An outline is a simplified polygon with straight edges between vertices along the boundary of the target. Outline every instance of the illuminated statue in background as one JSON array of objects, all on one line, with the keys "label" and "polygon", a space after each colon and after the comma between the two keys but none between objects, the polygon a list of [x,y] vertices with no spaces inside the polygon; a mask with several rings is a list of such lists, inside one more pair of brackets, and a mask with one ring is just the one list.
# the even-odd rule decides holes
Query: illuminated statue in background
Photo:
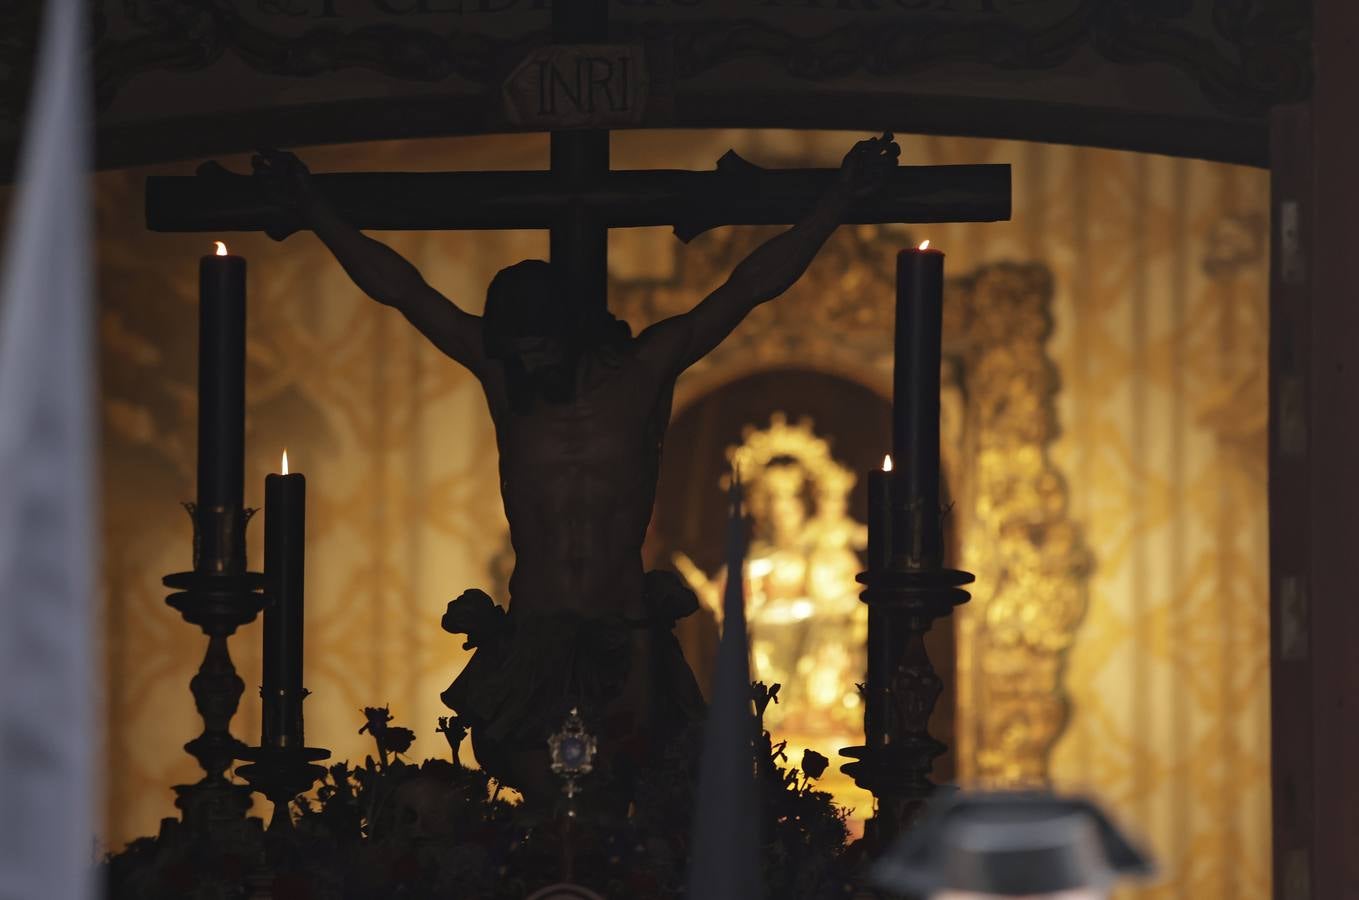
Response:
[{"label": "illuminated statue in background", "polygon": [[[789,741],[790,753],[805,747],[829,754],[862,738],[862,711],[856,685],[865,679],[866,608],[858,599],[860,588],[854,577],[864,567],[857,552],[866,547],[866,527],[848,515],[848,496],[857,476],[832,458],[828,441],[814,434],[810,420],[790,426],[782,414],[775,414],[766,429],[747,429],[742,445],[728,451],[747,485],[754,531],[748,556],[747,613],[751,630],[753,675],[767,684],[782,684],[777,703],[766,710],[765,722],[776,739]],[[675,565],[719,620],[725,570],[709,578],[686,556],[677,553]],[[851,805],[867,809],[851,797],[844,800]]]}]

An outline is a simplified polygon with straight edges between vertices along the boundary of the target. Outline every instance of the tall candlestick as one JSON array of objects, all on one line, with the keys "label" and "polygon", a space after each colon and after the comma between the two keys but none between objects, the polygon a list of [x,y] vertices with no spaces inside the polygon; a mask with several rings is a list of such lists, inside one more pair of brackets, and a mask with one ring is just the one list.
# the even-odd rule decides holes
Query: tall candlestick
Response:
[{"label": "tall candlestick", "polygon": [[226,253],[225,245],[218,242],[216,255],[203,256],[200,262],[199,378],[197,505],[201,548],[196,565],[200,570],[244,572],[243,520],[241,512],[243,500],[245,405],[245,329],[246,311],[245,288],[246,260]]},{"label": "tall candlestick", "polygon": [[266,605],[264,613],[262,712],[262,745],[266,747],[303,747],[302,701],[305,695],[302,682],[305,513],[305,477],[300,474],[288,474],[286,451],[283,460],[283,474],[270,474],[265,479],[265,551],[264,566]]},{"label": "tall candlestick", "polygon": [[928,241],[919,248],[901,251],[898,256],[893,428],[893,455],[901,469],[894,481],[894,502],[896,514],[892,537],[894,554],[916,565],[941,563],[942,536],[938,521],[940,502],[940,387],[944,253],[927,247]]},{"label": "tall candlestick", "polygon": [[868,499],[869,507],[867,556],[869,571],[884,571],[891,563],[892,544],[891,540],[892,494],[892,480],[893,476],[891,456],[884,458],[883,469],[870,471],[868,479]]},{"label": "tall candlestick", "polygon": [[[923,644],[932,623],[969,598],[961,586],[973,580],[969,573],[943,568],[940,499],[940,377],[942,326],[943,255],[924,246],[899,254],[893,437],[897,471],[870,475],[870,568],[858,578],[867,587],[863,596],[868,608],[865,744],[840,751],[855,761],[841,768],[879,801],[876,813],[866,830],[866,838],[881,850],[916,819],[936,787],[929,778],[935,759],[947,748],[929,734],[928,723],[942,686]],[[890,530],[891,559],[881,566],[881,535]],[[892,512],[882,521],[884,500]]]}]

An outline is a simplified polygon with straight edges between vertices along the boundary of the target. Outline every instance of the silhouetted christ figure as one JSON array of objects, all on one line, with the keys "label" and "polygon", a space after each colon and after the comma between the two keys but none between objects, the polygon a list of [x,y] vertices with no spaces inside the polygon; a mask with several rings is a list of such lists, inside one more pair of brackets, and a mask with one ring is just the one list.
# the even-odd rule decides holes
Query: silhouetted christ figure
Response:
[{"label": "silhouetted christ figure", "polygon": [[778,297],[797,281],[856,198],[872,191],[896,164],[900,150],[889,134],[856,144],[845,157],[837,180],[803,221],[763,244],[736,267],[724,283],[688,312],[657,323],[636,336],[600,304],[584,309],[561,296],[551,263],[526,260],[500,271],[489,285],[483,316],[470,315],[431,287],[409,261],[344,222],[311,186],[306,166],[289,153],[269,152],[255,159],[258,173],[276,178],[303,218],[366,295],[398,310],[442,352],[474,373],[483,387],[498,439],[502,496],[516,558],[506,615],[481,591],[469,591],[450,604],[443,627],[466,636],[477,653],[442,697],[469,727],[480,763],[531,798],[556,790],[548,766],[546,738],[558,729],[570,708],[578,705],[598,734],[605,776],[627,781],[634,762],[620,747],[651,753],[663,738],[702,713],[702,699],[672,631],[675,620],[697,609],[694,597],[673,574],[644,572],[641,549],[652,510],[676,378],[728,336],[755,306]]}]

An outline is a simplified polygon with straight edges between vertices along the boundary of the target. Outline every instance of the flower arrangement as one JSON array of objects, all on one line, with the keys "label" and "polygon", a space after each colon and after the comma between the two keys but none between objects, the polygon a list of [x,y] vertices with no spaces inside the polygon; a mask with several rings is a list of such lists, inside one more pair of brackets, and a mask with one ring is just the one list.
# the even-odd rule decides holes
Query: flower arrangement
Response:
[{"label": "flower arrangement", "polygon": [[[112,900],[161,900],[165,898],[247,898],[265,888],[275,900],[434,900],[521,900],[543,885],[570,880],[608,896],[644,900],[673,900],[683,897],[700,735],[689,732],[664,749],[637,781],[633,814],[623,821],[609,822],[571,816],[527,818],[489,774],[457,762],[467,729],[456,717],[440,719],[439,728],[452,750],[452,759],[406,760],[416,735],[395,723],[388,708],[365,708],[362,732],[371,735],[376,750],[359,765],[333,764],[314,795],[294,801],[291,831],[253,829],[255,840],[210,842],[189,840],[168,821],[160,836],[140,839],[106,860],[103,874]],[[769,896],[797,900],[847,897],[852,864],[846,849],[845,813],[812,784],[828,767],[827,757],[809,750],[796,767],[789,766],[784,746],[760,728],[755,757],[760,785],[765,877]],[[760,718],[779,690],[753,684],[754,711]]]}]

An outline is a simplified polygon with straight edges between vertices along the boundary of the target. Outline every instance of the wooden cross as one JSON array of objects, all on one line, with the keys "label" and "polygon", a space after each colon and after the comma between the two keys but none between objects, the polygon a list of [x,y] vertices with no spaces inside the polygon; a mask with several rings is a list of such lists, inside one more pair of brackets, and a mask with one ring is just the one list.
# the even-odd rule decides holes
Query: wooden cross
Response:
[{"label": "wooden cross", "polygon": [[[551,259],[558,268],[567,295],[578,308],[607,302],[607,237],[609,228],[670,225],[683,242],[715,226],[743,224],[793,224],[808,214],[839,173],[831,169],[764,170],[729,152],[711,172],[666,170],[614,171],[609,167],[609,131],[602,128],[552,130],[550,170],[527,172],[405,173],[349,173],[312,176],[314,185],[349,223],[363,230],[549,229]],[[1004,220],[1010,217],[1010,166],[898,167],[875,196],[854,202],[844,220],[850,224]],[[152,231],[266,231],[279,237],[299,228],[256,177],[231,174],[215,163],[206,163],[194,177],[148,177],[146,199],[147,225]],[[553,111],[574,103],[572,123],[617,121],[615,105],[629,85],[610,85],[609,78],[628,78],[627,66],[595,67],[596,60],[579,53],[574,59],[579,75],[552,70],[550,60],[540,63],[543,103]],[[607,0],[576,0],[552,4],[553,38],[559,43],[585,49],[608,38]]]}]

